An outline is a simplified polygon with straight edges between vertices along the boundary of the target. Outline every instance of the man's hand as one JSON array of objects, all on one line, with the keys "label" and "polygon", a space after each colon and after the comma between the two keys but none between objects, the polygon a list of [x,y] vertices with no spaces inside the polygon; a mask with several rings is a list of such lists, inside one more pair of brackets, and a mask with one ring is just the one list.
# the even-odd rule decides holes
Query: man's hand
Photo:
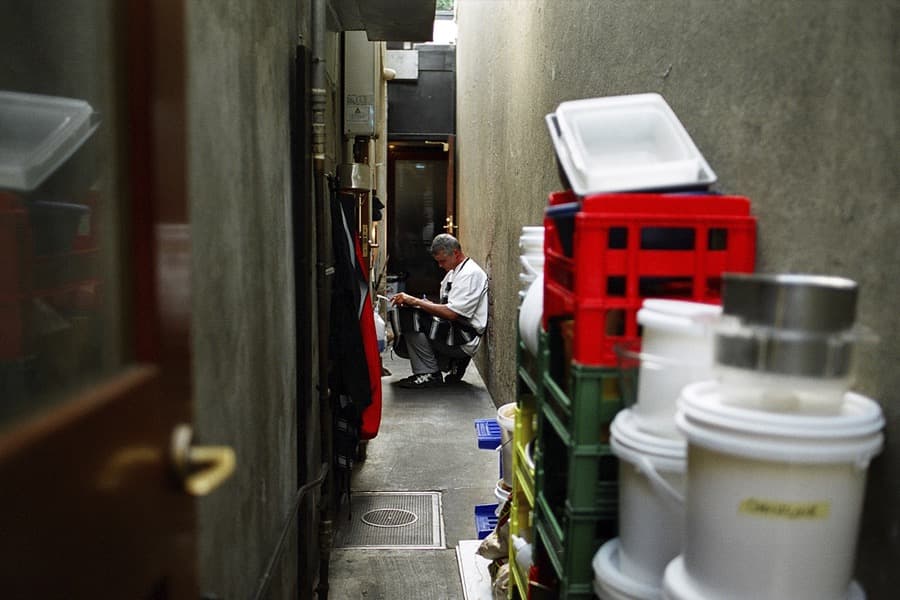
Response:
[{"label": "man's hand", "polygon": [[459,315],[443,304],[437,304],[424,299],[419,298],[400,292],[390,298],[392,305],[406,306],[420,309],[429,314],[437,316],[447,320],[456,320]]},{"label": "man's hand", "polygon": [[419,305],[420,300],[402,292],[400,292],[391,297],[390,302],[394,305],[415,307]]}]

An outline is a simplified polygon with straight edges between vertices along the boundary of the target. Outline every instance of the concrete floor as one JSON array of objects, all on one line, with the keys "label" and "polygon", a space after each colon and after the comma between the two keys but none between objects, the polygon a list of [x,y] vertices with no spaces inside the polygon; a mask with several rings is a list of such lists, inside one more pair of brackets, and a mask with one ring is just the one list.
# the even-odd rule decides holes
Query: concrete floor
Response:
[{"label": "concrete floor", "polygon": [[366,460],[355,468],[352,480],[352,491],[441,491],[446,548],[442,550],[392,550],[334,549],[330,567],[330,598],[342,600],[461,600],[463,596],[455,548],[459,540],[476,539],[473,511],[475,505],[497,503],[494,492],[499,476],[498,456],[496,452],[478,449],[473,420],[497,416],[494,404],[474,366],[470,365],[462,383],[423,390],[406,390],[396,386],[396,382],[411,374],[407,360],[391,357],[389,351],[384,354],[384,365],[393,375],[383,377],[383,414],[378,436],[368,444]]}]

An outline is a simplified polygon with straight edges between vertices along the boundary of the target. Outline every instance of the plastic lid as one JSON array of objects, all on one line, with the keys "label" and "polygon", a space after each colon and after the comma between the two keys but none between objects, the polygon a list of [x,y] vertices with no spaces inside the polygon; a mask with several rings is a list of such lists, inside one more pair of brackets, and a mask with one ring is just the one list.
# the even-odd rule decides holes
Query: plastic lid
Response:
[{"label": "plastic lid", "polygon": [[86,102],[81,100],[49,96],[11,92],[0,92],[0,130],[4,131],[0,139],[0,188],[22,191],[30,191],[36,188],[65,162],[96,130],[97,124],[92,122],[93,108]]},{"label": "plastic lid", "polygon": [[753,409],[726,404],[723,400],[718,382],[708,381],[688,385],[682,390],[676,421],[677,428],[688,438],[689,443],[725,453],[766,460],[821,464],[852,462],[863,465],[880,452],[884,440],[880,432],[885,422],[881,409],[873,400],[851,392],[845,394],[844,401],[837,414],[828,416],[778,412]]},{"label": "plastic lid", "polygon": [[[615,598],[626,598],[632,600],[657,600],[660,596],[660,589],[637,580],[625,574],[620,570],[619,561],[619,538],[613,538],[602,545],[600,549],[596,552],[592,561],[592,565],[595,575],[594,588],[600,598],[611,596]],[[603,593],[607,590],[611,590],[611,594]]]},{"label": "plastic lid", "polygon": [[632,409],[625,409],[618,412],[610,427],[612,450],[619,458],[633,463],[637,463],[638,455],[643,455],[654,460],[663,458],[671,470],[683,471],[687,445],[685,439],[673,439],[651,434],[640,429],[639,422]]},{"label": "plastic lid", "polygon": [[[666,567],[663,583],[663,593],[662,598],[666,600],[708,600],[711,596],[702,592],[692,580],[685,567],[683,556],[678,556]],[[860,585],[855,581],[851,581],[846,596],[846,600],[866,600],[866,594]],[[765,587],[763,584],[759,592],[761,596],[765,594]]]}]

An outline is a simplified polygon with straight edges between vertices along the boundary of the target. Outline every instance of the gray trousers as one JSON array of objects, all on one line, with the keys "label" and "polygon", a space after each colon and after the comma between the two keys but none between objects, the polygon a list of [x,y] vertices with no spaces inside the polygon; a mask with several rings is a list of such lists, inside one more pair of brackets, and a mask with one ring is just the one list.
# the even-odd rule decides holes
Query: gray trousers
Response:
[{"label": "gray trousers", "polygon": [[430,340],[424,333],[418,332],[404,334],[406,341],[413,374],[420,374],[433,373],[448,369],[447,360],[453,358],[468,358],[468,354],[458,346],[449,346],[442,342]]}]

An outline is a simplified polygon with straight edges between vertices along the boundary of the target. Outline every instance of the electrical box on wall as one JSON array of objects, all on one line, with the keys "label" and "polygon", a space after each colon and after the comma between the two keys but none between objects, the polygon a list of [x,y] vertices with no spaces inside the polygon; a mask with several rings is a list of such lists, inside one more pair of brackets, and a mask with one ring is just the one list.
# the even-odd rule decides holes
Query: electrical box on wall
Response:
[{"label": "electrical box on wall", "polygon": [[350,136],[375,136],[375,99],[377,78],[381,73],[377,43],[369,41],[364,31],[346,31],[345,36],[344,65],[344,134]]},{"label": "electrical box on wall", "polygon": [[409,81],[414,81],[418,79],[419,61],[419,50],[387,50],[385,57],[385,66],[395,70],[396,74],[393,80],[398,81],[404,80]]}]

